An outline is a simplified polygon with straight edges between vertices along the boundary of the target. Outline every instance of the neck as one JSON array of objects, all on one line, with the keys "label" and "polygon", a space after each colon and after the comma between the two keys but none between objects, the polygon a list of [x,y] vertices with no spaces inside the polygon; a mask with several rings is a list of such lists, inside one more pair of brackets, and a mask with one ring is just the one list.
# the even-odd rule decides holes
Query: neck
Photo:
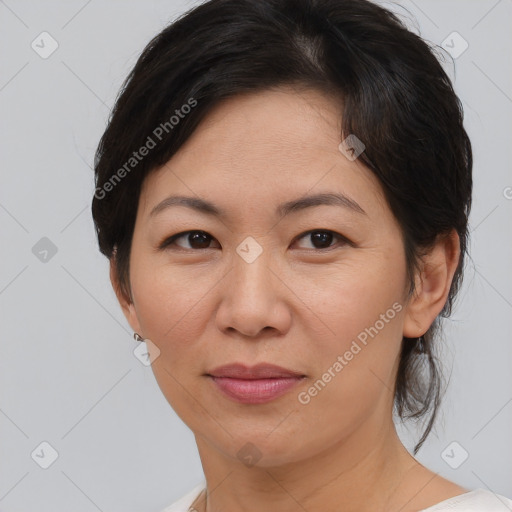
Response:
[{"label": "neck", "polygon": [[405,479],[411,475],[411,471],[421,466],[407,451],[398,437],[391,419],[376,432],[373,428],[373,435],[369,435],[369,426],[362,425],[349,436],[320,453],[306,459],[276,465],[247,467],[235,458],[227,457],[204,439],[196,436],[197,443],[208,487],[205,507],[205,495],[194,508],[200,512],[230,512],[242,510],[246,512],[260,512],[264,510],[278,510],[282,512],[295,512],[299,509],[310,510],[357,512],[374,512],[389,509],[389,504],[398,505],[397,497],[402,496]]}]

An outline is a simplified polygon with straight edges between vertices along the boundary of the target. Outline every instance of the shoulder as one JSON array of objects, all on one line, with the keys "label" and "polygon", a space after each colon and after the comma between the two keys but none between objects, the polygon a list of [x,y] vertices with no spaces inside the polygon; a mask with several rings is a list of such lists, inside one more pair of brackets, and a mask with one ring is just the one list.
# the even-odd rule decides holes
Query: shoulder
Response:
[{"label": "shoulder", "polygon": [[512,512],[512,500],[504,496],[497,494],[485,489],[480,488],[472,491],[466,492],[443,501],[437,504],[422,510],[419,512]]},{"label": "shoulder", "polygon": [[161,511],[162,512],[188,512],[189,508],[201,492],[206,486],[206,482],[203,482],[194,487],[194,488],[179,499]]},{"label": "shoulder", "polygon": [[401,512],[512,512],[512,501],[506,497],[481,488],[474,490],[469,490],[420,465],[409,472],[409,477],[402,491],[390,505],[389,510],[401,510]]}]

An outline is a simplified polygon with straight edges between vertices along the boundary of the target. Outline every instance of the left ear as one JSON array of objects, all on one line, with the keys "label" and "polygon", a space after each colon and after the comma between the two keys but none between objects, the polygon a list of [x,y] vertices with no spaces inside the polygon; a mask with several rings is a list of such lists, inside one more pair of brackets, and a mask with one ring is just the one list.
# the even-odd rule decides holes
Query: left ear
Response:
[{"label": "left ear", "polygon": [[439,236],[434,246],[422,259],[419,272],[415,277],[416,289],[405,309],[403,337],[416,338],[422,336],[427,331],[443,308],[448,296],[454,274],[458,265],[460,254],[460,240],[457,232],[454,228],[449,234]]}]

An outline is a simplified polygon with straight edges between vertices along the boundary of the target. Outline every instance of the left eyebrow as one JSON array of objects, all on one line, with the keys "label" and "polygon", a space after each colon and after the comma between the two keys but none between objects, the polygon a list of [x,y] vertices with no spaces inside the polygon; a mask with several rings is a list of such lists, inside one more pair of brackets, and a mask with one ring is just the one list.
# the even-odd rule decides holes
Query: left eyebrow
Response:
[{"label": "left eyebrow", "polygon": [[282,216],[308,208],[323,205],[327,205],[340,206],[361,214],[367,215],[363,208],[353,199],[341,193],[320,193],[322,194],[311,195],[307,196],[281,204],[276,210],[276,213]]},{"label": "left eyebrow", "polygon": [[[363,208],[354,200],[344,194],[338,193],[322,193],[313,195],[306,196],[280,204],[276,209],[276,214],[283,217],[289,214],[313,207],[323,205],[339,206],[351,210],[360,214],[367,215]],[[226,213],[212,203],[201,198],[177,195],[179,196],[170,196],[159,203],[150,211],[150,217],[154,216],[160,212],[172,206],[184,206],[208,215],[220,217],[225,217]]]}]

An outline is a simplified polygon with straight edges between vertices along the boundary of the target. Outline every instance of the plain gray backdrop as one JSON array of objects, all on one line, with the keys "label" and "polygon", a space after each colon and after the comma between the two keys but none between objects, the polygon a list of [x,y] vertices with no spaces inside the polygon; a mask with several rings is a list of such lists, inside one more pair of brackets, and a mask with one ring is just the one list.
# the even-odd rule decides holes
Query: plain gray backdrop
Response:
[{"label": "plain gray backdrop", "polygon": [[[149,39],[194,3],[174,0],[44,1],[0,0],[1,45],[0,100],[2,123],[0,209],[1,236],[0,297],[0,434],[1,438],[0,509],[5,512],[158,512],[204,478],[192,433],[173,412],[157,386],[150,367],[145,366],[132,354],[137,345],[110,286],[107,260],[98,252],[90,210],[94,187],[92,167],[94,152],[121,84]],[[452,52],[443,65],[452,79],[465,110],[465,123],[474,148],[474,202],[471,217],[471,259],[467,264],[464,284],[452,319],[444,322],[443,369],[450,382],[435,430],[417,456],[429,468],[469,489],[486,488],[512,498],[512,283],[511,260],[512,180],[511,163],[512,68],[511,51],[512,0],[408,0],[382,3],[407,18],[410,29]],[[411,450],[420,432],[412,426],[399,432],[407,447]]]}]

